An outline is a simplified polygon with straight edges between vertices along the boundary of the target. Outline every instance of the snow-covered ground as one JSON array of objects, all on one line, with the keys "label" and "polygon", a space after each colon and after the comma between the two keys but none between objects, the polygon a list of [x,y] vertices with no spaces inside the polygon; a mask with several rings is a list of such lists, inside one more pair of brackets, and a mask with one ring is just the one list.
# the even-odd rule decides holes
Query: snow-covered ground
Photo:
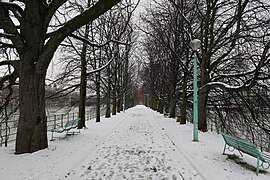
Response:
[{"label": "snow-covered ground", "polygon": [[[62,139],[49,142],[49,146],[47,149],[30,154],[14,155],[14,146],[0,148],[0,179],[11,180],[31,179],[48,180],[69,179],[73,180],[82,179],[113,179],[117,180],[124,179],[153,179],[157,180],[162,179],[171,179],[224,180],[228,179],[243,180],[270,180],[270,170],[265,174],[260,173],[258,176],[252,171],[238,164],[232,160],[227,159],[227,156],[222,154],[224,142],[221,136],[215,133],[199,133],[199,142],[192,142],[192,124],[182,125],[176,124],[174,119],[166,118],[159,114],[143,106],[137,106],[108,119],[102,118],[100,123],[96,123],[92,120],[87,122],[88,129],[82,130],[80,134],[69,136],[68,140]],[[256,159],[244,154],[243,161],[248,163],[249,165],[256,166]],[[235,155],[240,155],[235,151]]]}]

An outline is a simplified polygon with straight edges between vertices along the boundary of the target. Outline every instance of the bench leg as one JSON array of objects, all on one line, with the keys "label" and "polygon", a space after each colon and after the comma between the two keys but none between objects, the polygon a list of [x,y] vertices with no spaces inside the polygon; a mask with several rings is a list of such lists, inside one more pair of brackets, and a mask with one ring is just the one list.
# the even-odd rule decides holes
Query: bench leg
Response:
[{"label": "bench leg", "polygon": [[68,131],[66,131],[66,136],[65,137],[67,141],[68,139]]},{"label": "bench leg", "polygon": [[225,155],[226,145],[226,143],[225,143],[223,151],[223,155]]},{"label": "bench leg", "polygon": [[258,177],[259,169],[259,158],[257,158],[257,163],[256,174]]},{"label": "bench leg", "polygon": [[243,155],[238,149],[238,151],[243,158]]},{"label": "bench leg", "polygon": [[52,130],[51,141],[55,140],[53,138],[53,132]]}]

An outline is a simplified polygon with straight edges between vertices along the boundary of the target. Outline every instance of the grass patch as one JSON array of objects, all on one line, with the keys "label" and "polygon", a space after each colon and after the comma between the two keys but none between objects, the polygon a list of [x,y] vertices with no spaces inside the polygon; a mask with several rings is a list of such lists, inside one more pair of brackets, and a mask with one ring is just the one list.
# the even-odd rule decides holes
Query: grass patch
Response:
[{"label": "grass patch", "polygon": [[[228,157],[226,159],[232,160],[236,163],[240,165],[248,170],[250,170],[254,172],[256,172],[256,167],[246,163],[247,162],[242,161],[244,160],[238,156],[234,154],[233,155],[227,154]],[[260,169],[259,168],[259,173],[266,174],[268,174],[268,172],[264,170]]]}]

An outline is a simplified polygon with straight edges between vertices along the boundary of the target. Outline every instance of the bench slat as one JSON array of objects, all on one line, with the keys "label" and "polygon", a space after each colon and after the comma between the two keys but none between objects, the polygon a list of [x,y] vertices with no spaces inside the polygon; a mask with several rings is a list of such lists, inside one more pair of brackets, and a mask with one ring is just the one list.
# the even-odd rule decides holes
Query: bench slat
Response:
[{"label": "bench slat", "polygon": [[263,153],[262,152],[263,162],[265,162],[270,163],[270,155]]},{"label": "bench slat", "polygon": [[263,153],[258,149],[256,145],[247,140],[244,140],[237,137],[233,137],[233,136],[227,134],[221,133],[224,139],[225,143],[223,154],[224,152],[225,154],[226,144],[233,147],[238,150],[250,155],[251,156],[257,158],[257,167],[256,174],[260,173],[259,172],[259,160],[261,160],[263,162],[269,163],[270,165],[270,156],[267,154]]},{"label": "bench slat", "polygon": [[52,140],[53,138],[53,132],[60,133],[66,132],[66,138],[68,134],[68,130],[69,131],[72,129],[77,127],[80,120],[80,118],[78,118],[76,119],[67,121],[65,125],[63,126],[65,127],[59,127],[51,130],[52,134]]},{"label": "bench slat", "polygon": [[50,131],[53,132],[61,133],[65,131],[66,130],[60,127],[59,128],[53,129]]}]

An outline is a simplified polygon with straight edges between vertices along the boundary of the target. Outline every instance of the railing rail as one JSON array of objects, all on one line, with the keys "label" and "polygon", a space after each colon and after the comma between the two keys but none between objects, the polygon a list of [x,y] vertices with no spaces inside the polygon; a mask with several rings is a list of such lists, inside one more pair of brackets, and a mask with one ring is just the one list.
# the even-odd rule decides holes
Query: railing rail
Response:
[{"label": "railing rail", "polygon": [[[4,146],[7,147],[7,145],[15,142],[16,140],[17,128],[19,116],[18,114],[13,114],[11,118],[6,121],[1,121],[0,126],[0,147]],[[66,112],[66,113],[47,115],[47,131],[49,131],[55,127],[57,125],[63,126],[63,124],[69,120],[77,118],[79,116],[78,112]],[[86,121],[88,121],[96,117],[96,111],[95,107],[91,107],[87,109],[86,114]],[[105,106],[101,106],[101,116],[105,116]]]}]

